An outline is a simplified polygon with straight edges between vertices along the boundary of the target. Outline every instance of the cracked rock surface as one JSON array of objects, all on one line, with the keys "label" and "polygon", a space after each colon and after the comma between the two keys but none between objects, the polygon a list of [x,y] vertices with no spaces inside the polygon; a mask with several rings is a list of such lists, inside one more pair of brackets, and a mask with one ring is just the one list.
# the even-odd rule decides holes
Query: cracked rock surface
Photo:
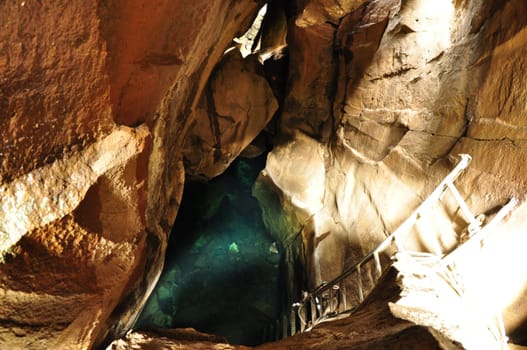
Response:
[{"label": "cracked rock surface", "polygon": [[[366,3],[337,16],[332,1],[312,1],[298,7],[299,12],[290,25],[290,72],[292,79],[284,101],[282,122],[287,133],[269,155],[267,166],[260,178],[259,191],[274,193],[282,202],[282,215],[301,232],[306,249],[304,258],[310,288],[337,276],[346,266],[359,260],[392,232],[431,192],[456,162],[458,153],[469,153],[473,162],[456,184],[473,212],[491,215],[513,195],[523,199],[527,186],[523,175],[526,153],[525,132],[526,96],[523,87],[527,39],[526,20],[514,14],[526,8],[522,1],[474,1],[461,2],[395,1],[375,1]],[[437,241],[443,250],[452,248],[465,221],[460,211],[447,205],[447,209],[428,213],[433,219],[416,240],[409,242],[409,248],[431,251]],[[513,318],[505,317],[506,331],[514,331],[519,325]],[[513,305],[525,295],[524,291],[508,302]],[[278,231],[280,221],[267,219]],[[271,204],[260,194],[263,207]],[[304,65],[313,67],[313,71],[298,68]],[[510,313],[513,306],[503,306]],[[345,2],[350,9],[353,2]]]}]

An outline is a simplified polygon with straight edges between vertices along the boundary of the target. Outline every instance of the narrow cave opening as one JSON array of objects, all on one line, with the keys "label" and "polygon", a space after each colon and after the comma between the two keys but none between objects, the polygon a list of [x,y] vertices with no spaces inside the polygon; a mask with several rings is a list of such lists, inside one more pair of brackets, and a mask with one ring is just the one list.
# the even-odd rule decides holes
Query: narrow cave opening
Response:
[{"label": "narrow cave opening", "polygon": [[200,331],[225,337],[230,343],[254,346],[273,339],[277,320],[283,307],[281,266],[282,254],[279,244],[266,232],[258,202],[251,194],[252,187],[260,171],[265,167],[266,154],[250,159],[239,158],[221,175],[207,182],[190,181],[186,184],[181,205],[168,245],[163,272],[141,315],[136,328],[158,327],[163,328],[182,328],[191,327]]},{"label": "narrow cave opening", "polygon": [[[222,336],[231,344],[254,346],[286,336],[292,298],[296,300],[300,285],[293,276],[300,273],[293,249],[297,247],[298,239],[291,243],[265,225],[262,216],[262,208],[253,194],[253,185],[266,164],[267,155],[274,143],[284,97],[289,59],[285,43],[286,19],[282,2],[274,1],[261,8],[254,23],[244,36],[233,41],[236,45],[226,51],[223,63],[234,59],[228,52],[237,47],[250,63],[229,70],[220,64],[213,73],[207,87],[211,97],[206,120],[196,122],[191,133],[189,151],[184,154],[189,176],[186,180],[182,199],[167,247],[164,269],[156,286],[145,306],[135,328],[193,328],[201,332]],[[239,135],[229,134],[230,130],[256,128],[239,117],[230,107],[236,104],[255,112],[265,98],[266,90],[250,84],[249,105],[245,99],[230,101],[230,97],[215,94],[225,87],[224,80],[232,76],[233,72],[241,73],[251,71],[253,84],[260,76],[269,86],[269,91],[278,103],[278,110],[266,116],[268,106],[260,110],[261,115],[247,114],[246,118],[269,118],[261,131],[222,174],[206,181],[214,172],[201,168],[208,151],[214,151],[214,166],[221,149],[230,154],[229,145],[240,143]],[[209,125],[211,114],[216,120],[216,144],[210,149],[206,149],[210,139],[203,135],[200,127]],[[274,207],[273,215],[280,216],[280,202],[266,197]],[[215,82],[224,82],[216,87]],[[225,109],[226,99],[230,103]],[[219,110],[228,116],[220,115]],[[236,154],[236,147],[231,151]]]}]

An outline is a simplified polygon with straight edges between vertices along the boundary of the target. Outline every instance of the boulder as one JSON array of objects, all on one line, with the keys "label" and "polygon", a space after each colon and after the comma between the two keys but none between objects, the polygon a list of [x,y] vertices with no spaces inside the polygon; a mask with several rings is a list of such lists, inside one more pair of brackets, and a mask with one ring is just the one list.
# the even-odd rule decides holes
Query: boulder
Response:
[{"label": "boulder", "polygon": [[258,135],[267,125],[278,108],[278,103],[271,89],[264,76],[263,68],[255,56],[249,56],[244,59],[238,50],[232,50],[225,54],[213,73],[201,98],[190,128],[186,135],[183,153],[187,175],[199,177],[212,178],[222,173]]}]

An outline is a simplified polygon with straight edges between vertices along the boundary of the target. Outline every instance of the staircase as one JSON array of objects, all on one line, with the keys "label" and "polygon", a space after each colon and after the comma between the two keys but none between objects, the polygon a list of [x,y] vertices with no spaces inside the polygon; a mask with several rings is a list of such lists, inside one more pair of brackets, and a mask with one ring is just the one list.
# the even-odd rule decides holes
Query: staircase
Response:
[{"label": "staircase", "polygon": [[[457,255],[479,244],[492,230],[517,204],[517,200],[513,199],[506,205],[487,223],[483,225],[484,215],[475,216],[470,210],[454,184],[457,178],[470,163],[471,157],[466,154],[462,154],[458,163],[429,196],[402,224],[373,250],[359,261],[349,267],[333,280],[323,283],[309,292],[303,292],[302,300],[293,304],[290,315],[284,315],[274,327],[275,339],[283,338],[298,332],[307,332],[320,323],[349,316],[363,301],[379,280],[383,273],[393,262],[385,256],[405,255],[420,263],[437,262],[447,271],[451,269]],[[441,200],[446,191],[450,191],[466,221],[468,225],[465,240],[448,253],[442,251],[438,244],[433,248],[433,253],[410,251],[404,248],[404,234],[408,232],[420,217],[434,205]],[[505,349],[507,345],[507,338],[504,331],[503,322],[500,314],[492,328],[492,332]],[[357,290],[348,291],[353,286]]]}]

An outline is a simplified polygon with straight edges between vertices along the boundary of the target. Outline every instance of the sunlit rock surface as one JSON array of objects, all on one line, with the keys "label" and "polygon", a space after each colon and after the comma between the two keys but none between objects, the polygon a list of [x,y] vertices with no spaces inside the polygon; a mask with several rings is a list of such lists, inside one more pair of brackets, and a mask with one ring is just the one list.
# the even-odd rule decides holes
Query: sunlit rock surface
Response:
[{"label": "sunlit rock surface", "polygon": [[[526,95],[520,79],[525,74],[526,20],[514,14],[526,10],[522,1],[490,2],[375,1],[340,16],[336,26],[330,26],[315,15],[308,21],[308,10],[320,9],[320,2],[314,1],[298,8],[303,10],[290,25],[291,40],[302,32],[301,43],[316,43],[316,47],[290,42],[292,74],[313,54],[317,54],[327,46],[335,48],[335,57],[325,67],[327,73],[336,65],[335,83],[328,81],[328,74],[312,75],[307,69],[292,77],[283,108],[283,121],[288,133],[269,155],[268,164],[260,178],[259,191],[271,193],[282,202],[284,219],[267,220],[274,223],[285,222],[301,229],[305,247],[308,284],[311,288],[338,275],[345,266],[357,261],[389,234],[421,203],[454,165],[458,153],[469,153],[473,158],[472,164],[457,183],[472,212],[491,215],[513,195],[523,199],[527,186],[522,175],[526,148],[523,133]],[[447,252],[456,244],[457,236],[466,224],[461,212],[447,204],[446,209],[430,213],[432,220],[420,242],[408,242],[417,249],[430,251],[436,242]],[[512,309],[508,308],[505,317],[507,331],[516,334],[517,325],[508,314]],[[332,115],[319,112],[325,100],[332,104]],[[327,19],[332,5],[328,1],[326,11],[322,17]],[[314,83],[295,85],[297,81],[313,79]],[[258,196],[265,208],[269,196]],[[324,59],[311,58],[319,63],[308,66],[318,68]]]}]

